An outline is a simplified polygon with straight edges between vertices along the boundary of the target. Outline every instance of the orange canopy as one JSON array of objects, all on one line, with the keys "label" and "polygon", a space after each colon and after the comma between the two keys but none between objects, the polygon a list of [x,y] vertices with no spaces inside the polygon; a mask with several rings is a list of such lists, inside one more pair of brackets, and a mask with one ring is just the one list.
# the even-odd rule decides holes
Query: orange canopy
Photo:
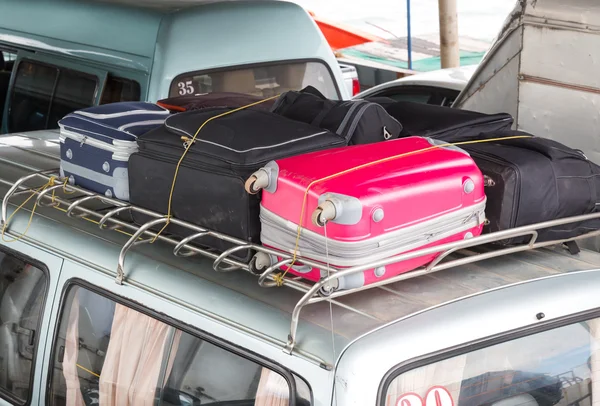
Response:
[{"label": "orange canopy", "polygon": [[350,47],[370,42],[387,42],[384,40],[376,36],[363,32],[352,27],[316,16],[313,12],[309,11],[309,13],[313,18],[325,37],[332,49],[336,50]]}]

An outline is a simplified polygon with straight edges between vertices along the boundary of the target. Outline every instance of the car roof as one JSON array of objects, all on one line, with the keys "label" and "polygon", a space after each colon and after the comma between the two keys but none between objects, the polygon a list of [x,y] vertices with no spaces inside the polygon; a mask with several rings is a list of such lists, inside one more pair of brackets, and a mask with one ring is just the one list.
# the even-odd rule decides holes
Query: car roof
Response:
[{"label": "car roof", "polygon": [[478,65],[467,65],[456,68],[449,68],[409,75],[395,80],[383,83],[366,90],[355,96],[355,98],[365,97],[379,91],[399,86],[415,85],[436,87],[460,91],[464,88],[474,73]]},{"label": "car roof", "polygon": [[[333,327],[331,323],[328,302],[307,305],[301,313],[295,351],[327,365],[333,365],[339,353],[332,355],[332,336],[339,351],[352,341],[391,322],[452,300],[509,284],[563,273],[597,267],[600,263],[600,254],[585,250],[577,257],[572,257],[560,249],[542,249],[487,260],[336,298],[333,305]],[[267,337],[273,345],[284,346],[290,329],[291,313],[303,294],[289,287],[263,288],[258,285],[256,276],[242,271],[223,273],[213,272],[212,261],[204,258],[183,258],[172,255],[173,246],[159,241],[151,246],[142,245],[129,252],[125,262],[126,279],[130,284],[169,300],[176,300],[178,304],[259,337]],[[35,217],[23,241],[39,245],[61,256],[89,267],[88,272],[100,272],[114,277],[120,250],[130,237],[114,231],[99,228],[95,224],[65,215],[62,211],[38,206]],[[59,134],[56,129],[29,133],[0,135],[0,196],[4,196],[16,180],[35,171],[53,169],[59,166]],[[26,206],[9,222],[9,229],[17,233],[24,232],[30,215],[30,206]],[[26,196],[20,195],[10,200],[10,210],[14,210]],[[477,249],[461,251],[460,256],[473,255]],[[482,253],[490,248],[481,248]]]}]

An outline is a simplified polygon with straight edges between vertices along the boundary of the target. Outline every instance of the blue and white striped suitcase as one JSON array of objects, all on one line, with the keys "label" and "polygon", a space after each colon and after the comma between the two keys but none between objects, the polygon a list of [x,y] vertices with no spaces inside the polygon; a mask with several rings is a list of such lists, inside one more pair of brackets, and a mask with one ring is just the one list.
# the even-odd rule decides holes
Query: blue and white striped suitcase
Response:
[{"label": "blue and white striped suitcase", "polygon": [[129,198],[128,163],[130,155],[138,151],[137,137],[163,124],[170,112],[162,107],[149,102],[118,102],[79,110],[69,114],[59,121],[61,154],[60,175],[69,178],[69,183],[128,202]]}]

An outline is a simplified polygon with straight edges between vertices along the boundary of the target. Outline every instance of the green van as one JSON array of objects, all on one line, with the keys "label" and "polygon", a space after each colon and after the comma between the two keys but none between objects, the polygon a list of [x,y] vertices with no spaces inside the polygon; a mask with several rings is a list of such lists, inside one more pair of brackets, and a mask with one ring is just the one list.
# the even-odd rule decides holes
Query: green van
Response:
[{"label": "green van", "polygon": [[42,0],[0,0],[0,134],[56,128],[58,120],[70,111],[96,104],[137,100],[155,101],[166,97],[217,91],[234,91],[267,97],[292,89],[298,89],[310,84],[321,90],[326,96],[336,99],[349,99],[340,68],[330,47],[310,15],[298,5],[282,1],[188,2],[167,2],[131,2],[124,0],[114,3],[65,0],[46,1]]}]

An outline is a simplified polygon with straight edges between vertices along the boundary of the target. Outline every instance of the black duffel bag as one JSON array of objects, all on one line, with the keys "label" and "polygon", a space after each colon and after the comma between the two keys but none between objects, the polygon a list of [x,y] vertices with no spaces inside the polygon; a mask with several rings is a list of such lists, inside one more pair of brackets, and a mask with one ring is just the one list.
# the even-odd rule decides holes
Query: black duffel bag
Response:
[{"label": "black duffel bag", "polygon": [[[203,127],[180,165],[172,199],[172,217],[252,243],[259,243],[260,231],[259,207],[261,194],[251,195],[246,192],[244,186],[248,177],[270,161],[304,153],[348,145],[344,138],[321,128],[293,121],[269,112],[248,109],[235,112],[212,120]],[[167,213],[170,193],[177,165],[185,150],[185,142],[189,143],[200,126],[210,118],[232,110],[220,108],[209,108],[176,114],[168,118],[162,126],[143,135],[138,138],[139,152],[133,154],[129,161],[130,203],[160,213]],[[220,252],[235,246],[220,239],[204,237],[194,242]],[[185,237],[196,233],[171,223],[164,231],[178,236]],[[248,249],[231,255],[236,259],[247,262],[253,255]],[[147,222],[151,218],[136,212],[133,219],[139,224]]]},{"label": "black duffel bag", "polygon": [[481,132],[492,132],[510,129],[514,121],[512,116],[506,113],[488,114],[472,111],[414,102],[398,101],[383,97],[375,97],[364,99],[382,105],[388,114],[398,120],[403,127],[400,137],[417,136],[429,137],[449,142],[457,142],[466,141],[478,136]]},{"label": "black duffel bag", "polygon": [[347,139],[350,145],[368,144],[398,138],[402,130],[402,125],[385,111],[381,104],[363,100],[336,101],[328,99],[311,85],[299,91],[289,91],[282,94],[275,102],[271,111],[290,119],[320,127],[340,135]]},{"label": "black duffel bag", "polygon": [[[485,179],[485,192],[487,197],[486,216],[489,222],[483,232],[493,232],[563,218],[594,213],[600,205],[600,166],[588,160],[583,153],[550,139],[535,137],[512,139],[507,137],[529,135],[520,131],[502,131],[482,134],[475,139],[482,140],[500,138],[507,139],[459,146],[470,154],[484,175]],[[540,230],[537,242],[570,239],[600,229],[600,220],[593,219],[587,221],[563,225]],[[530,240],[529,236],[502,240],[503,244],[519,244]]]}]

